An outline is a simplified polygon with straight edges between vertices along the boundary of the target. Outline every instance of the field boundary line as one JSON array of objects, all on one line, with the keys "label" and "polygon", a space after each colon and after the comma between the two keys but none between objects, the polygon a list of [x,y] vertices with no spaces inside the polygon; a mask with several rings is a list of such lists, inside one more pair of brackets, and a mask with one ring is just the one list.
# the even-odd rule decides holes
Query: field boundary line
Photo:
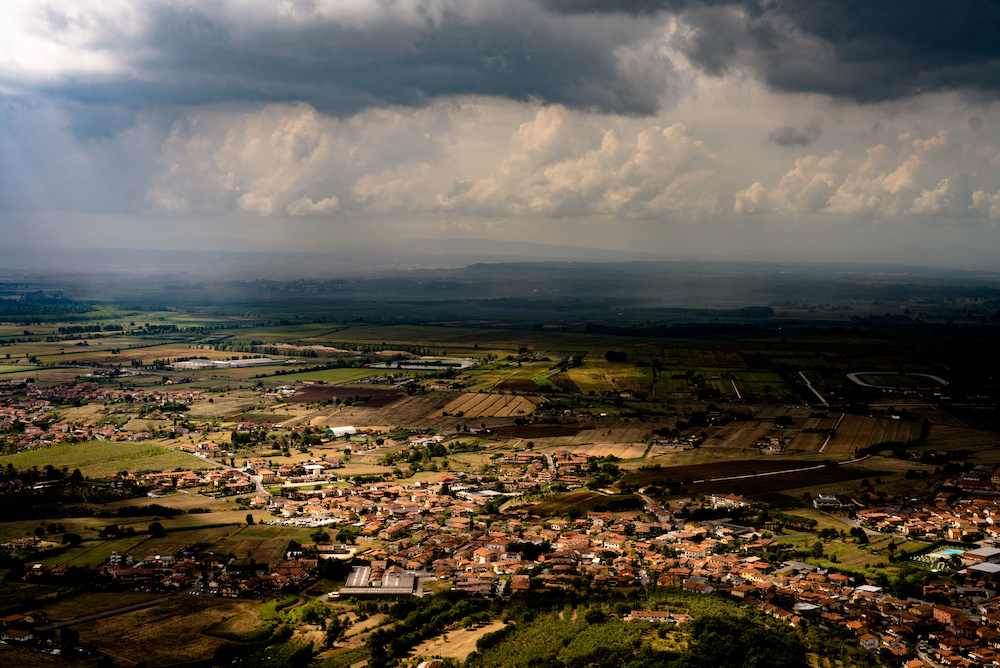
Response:
[{"label": "field boundary line", "polygon": [[[707,479],[693,480],[691,484],[707,483],[760,477],[778,475],[788,473],[802,472],[821,469],[829,466],[822,463],[814,466],[758,473]],[[837,466],[855,463],[868,459],[869,455],[865,455],[859,458],[836,463]]]},{"label": "field boundary line", "polygon": [[834,433],[828,434],[826,439],[823,444],[819,450],[821,454],[830,441],[836,430],[840,425],[844,418],[847,413],[841,413],[841,415],[833,430]]},{"label": "field boundary line", "polygon": [[798,373],[805,383],[808,389],[815,395],[819,398],[821,404],[825,406],[829,405],[825,399],[814,387],[807,377],[804,371],[799,371]]}]

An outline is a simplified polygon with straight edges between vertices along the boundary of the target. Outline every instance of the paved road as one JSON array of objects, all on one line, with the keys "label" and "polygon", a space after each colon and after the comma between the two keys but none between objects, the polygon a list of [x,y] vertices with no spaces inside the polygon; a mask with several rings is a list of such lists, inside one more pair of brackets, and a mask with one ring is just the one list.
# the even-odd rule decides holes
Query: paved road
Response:
[{"label": "paved road", "polygon": [[186,451],[187,450],[176,449],[175,452],[179,452],[193,457],[197,459],[201,462],[205,463],[221,468],[225,468],[228,466],[223,462],[218,462],[209,458],[200,456],[198,454]]},{"label": "paved road", "polygon": [[917,649],[916,653],[919,659],[925,662],[925,663],[933,668],[946,668],[941,664],[935,661],[926,653],[918,649]]},{"label": "paved road", "polygon": [[271,496],[270,492],[265,488],[262,482],[262,475],[258,475],[254,474],[249,476],[251,480],[255,483],[255,485],[258,495],[265,496]]},{"label": "paved road", "polygon": [[[848,373],[847,376],[850,380],[857,384],[865,387],[883,389],[907,389],[890,386],[882,386],[870,384],[860,379],[859,376],[866,375],[899,375],[899,372],[892,372],[879,371],[875,372],[858,372]],[[909,376],[915,376],[929,378],[939,383],[943,386],[949,385],[947,381],[935,375],[920,373],[910,373]]]},{"label": "paved road", "polygon": [[809,390],[818,397],[822,405],[829,405],[825,399],[813,386],[803,371],[799,371],[798,373],[806,385]]},{"label": "paved road", "polygon": [[96,620],[120,614],[153,606],[176,597],[188,594],[194,590],[194,586],[193,587],[151,600],[93,614],[60,621],[44,626],[38,627],[38,630],[43,631],[51,630]]}]

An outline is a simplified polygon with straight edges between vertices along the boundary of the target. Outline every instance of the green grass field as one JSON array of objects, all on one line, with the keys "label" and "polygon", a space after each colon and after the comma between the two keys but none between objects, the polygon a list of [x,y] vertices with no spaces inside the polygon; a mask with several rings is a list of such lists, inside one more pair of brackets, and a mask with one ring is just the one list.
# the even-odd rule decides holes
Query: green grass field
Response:
[{"label": "green grass field", "polygon": [[293,540],[300,542],[310,542],[309,535],[313,530],[306,528],[254,524],[238,527],[216,542],[215,549],[223,553],[233,553],[238,560],[245,561],[251,558],[259,562],[270,562],[282,559],[289,542]]},{"label": "green grass field", "polygon": [[[96,567],[107,561],[112,552],[133,553],[137,550],[142,551],[140,547],[149,537],[147,533],[139,534],[118,539],[106,540],[96,538],[97,526],[91,525],[88,535],[96,537],[92,540],[87,540],[76,547],[57,554],[41,555],[35,562],[49,567],[64,566]],[[101,526],[113,523],[113,520],[103,520]]]},{"label": "green grass field", "polygon": [[[337,369],[327,369],[284,374],[279,376],[275,376],[274,380],[291,383],[305,380],[322,381],[328,384],[350,383],[366,377],[377,375],[389,371],[394,374],[400,374],[410,376],[416,376],[421,374],[396,370],[390,370],[363,368],[341,368]],[[289,370],[286,366],[284,370]]]},{"label": "green grass field", "polygon": [[42,468],[50,463],[58,468],[65,467],[69,470],[79,469],[84,476],[94,478],[103,478],[123,470],[156,471],[168,469],[202,469],[207,467],[203,462],[189,455],[169,450],[161,446],[148,443],[91,441],[77,444],[60,444],[0,457],[0,466],[11,464],[18,469]]},{"label": "green grass field", "polygon": [[39,369],[34,366],[26,366],[8,365],[0,365],[0,375],[29,375],[37,371]]}]

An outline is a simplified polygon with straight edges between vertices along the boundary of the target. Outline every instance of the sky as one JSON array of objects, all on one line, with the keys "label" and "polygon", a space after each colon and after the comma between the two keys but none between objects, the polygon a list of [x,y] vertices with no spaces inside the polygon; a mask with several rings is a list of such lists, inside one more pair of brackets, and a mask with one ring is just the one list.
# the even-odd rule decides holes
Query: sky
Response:
[{"label": "sky", "polygon": [[337,249],[360,243],[413,238],[523,241],[694,256],[792,260],[908,260],[1000,267],[1000,0],[874,0],[447,0],[3,0],[0,11],[0,245],[40,247]]}]

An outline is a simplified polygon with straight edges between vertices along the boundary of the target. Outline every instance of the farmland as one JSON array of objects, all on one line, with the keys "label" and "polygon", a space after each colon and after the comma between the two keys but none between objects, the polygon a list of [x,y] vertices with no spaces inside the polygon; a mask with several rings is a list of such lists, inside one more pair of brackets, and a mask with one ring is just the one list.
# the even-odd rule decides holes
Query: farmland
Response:
[{"label": "farmland", "polygon": [[115,609],[155,599],[154,595],[130,592],[116,592],[114,593],[92,593],[86,596],[74,596],[43,606],[40,610],[53,619],[60,620],[74,618]]},{"label": "farmland", "polygon": [[512,418],[520,416],[530,415],[544,400],[539,398],[485,394],[465,394],[445,405],[439,412],[434,413],[430,417],[440,417],[453,414],[459,417],[477,418],[481,417],[500,418]]},{"label": "farmland", "polygon": [[[854,533],[862,508],[949,503],[959,496],[956,480],[977,465],[1000,465],[992,379],[981,371],[991,338],[960,329],[933,331],[850,319],[913,303],[830,305],[767,306],[747,317],[729,295],[677,305],[582,298],[576,311],[546,297],[434,302],[424,284],[391,308],[373,298],[327,302],[278,281],[222,285],[219,290],[253,292],[251,304],[132,309],[104,305],[70,323],[0,324],[10,358],[0,371],[3,482],[18,480],[6,493],[14,516],[0,524],[0,538],[29,551],[10,555],[10,586],[72,577],[74,586],[10,592],[9,609],[24,613],[32,603],[53,618],[74,617],[148,599],[155,589],[198,592],[164,600],[152,607],[74,626],[84,643],[119,666],[205,662],[231,650],[297,651],[310,642],[313,666],[378,663],[376,640],[414,662],[433,653],[477,665],[511,665],[527,656],[581,662],[605,634],[657,648],[685,648],[689,632],[679,626],[663,633],[622,622],[624,597],[638,606],[661,600],[682,553],[716,529],[702,520],[728,518],[751,532],[724,550],[735,557],[773,565],[792,560],[876,579],[890,590],[911,566],[885,565],[893,549],[915,551],[932,542]],[[421,585],[437,595],[403,602],[319,599],[339,587],[351,566],[319,558],[335,540],[358,552],[350,563],[435,573]],[[193,371],[168,363],[187,356],[220,359],[257,356],[266,348],[278,364]],[[384,360],[444,355],[474,359],[472,366],[419,370],[370,368]],[[492,534],[505,534],[526,559],[485,563]],[[820,511],[811,502],[828,491],[849,497],[843,508]],[[748,509],[711,508],[716,493],[743,496]],[[450,595],[459,618],[420,617]],[[112,557],[143,564],[113,583]],[[549,634],[544,657],[526,639],[529,627]],[[494,593],[492,603],[451,590],[483,588]],[[950,305],[926,306],[943,330]],[[334,439],[325,428],[346,426],[359,433]],[[939,375],[949,383],[928,388],[919,373]],[[343,623],[345,638],[328,638],[322,629]],[[970,533],[946,538],[956,545],[983,539]],[[336,292],[326,284],[307,286],[317,296]],[[650,580],[640,595],[635,579],[643,569]],[[414,634],[400,630],[409,620],[422,620]],[[986,308],[984,297],[962,309]],[[859,385],[847,375],[864,368]]]},{"label": "farmland", "polygon": [[79,469],[84,476],[99,478],[111,476],[124,469],[151,471],[178,468],[204,468],[208,465],[192,456],[172,451],[158,444],[102,441],[54,445],[46,448],[0,456],[0,466],[12,465],[20,469],[53,465],[71,470]]},{"label": "farmland", "polygon": [[[225,641],[210,636],[205,633],[225,618],[238,614],[256,605],[252,602],[184,596],[151,607],[80,625],[77,628],[83,641],[92,643],[104,652],[134,664],[140,662],[156,665],[183,663],[209,656]],[[172,638],[171,642],[163,642],[164,637]]]},{"label": "farmland", "polygon": [[920,433],[921,425],[916,423],[897,420],[868,418],[860,416],[845,416],[836,432],[823,452],[836,453],[853,453],[875,443],[895,442],[904,443],[916,440]]}]

